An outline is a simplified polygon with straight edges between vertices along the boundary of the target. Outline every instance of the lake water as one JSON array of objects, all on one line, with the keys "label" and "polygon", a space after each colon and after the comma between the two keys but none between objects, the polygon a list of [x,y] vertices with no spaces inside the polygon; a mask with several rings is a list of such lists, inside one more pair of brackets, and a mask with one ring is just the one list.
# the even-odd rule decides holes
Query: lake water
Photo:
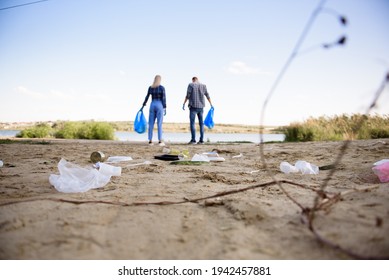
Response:
[{"label": "lake water", "polygon": [[[213,143],[218,142],[241,142],[246,141],[256,143],[260,143],[260,138],[259,134],[239,133],[205,133],[204,141]],[[118,141],[136,141],[138,142],[147,141],[147,133],[141,134],[134,132],[125,132],[119,131],[115,132],[115,136]],[[174,143],[185,143],[189,142],[190,138],[190,133],[175,133],[166,132],[164,135],[164,141],[167,143],[171,142]],[[277,141],[284,141],[286,135],[282,134],[263,134],[264,142]],[[0,130],[0,137],[15,137],[20,130]],[[155,131],[154,136],[154,141],[157,142],[157,134]],[[198,132],[196,135],[198,136]]]}]

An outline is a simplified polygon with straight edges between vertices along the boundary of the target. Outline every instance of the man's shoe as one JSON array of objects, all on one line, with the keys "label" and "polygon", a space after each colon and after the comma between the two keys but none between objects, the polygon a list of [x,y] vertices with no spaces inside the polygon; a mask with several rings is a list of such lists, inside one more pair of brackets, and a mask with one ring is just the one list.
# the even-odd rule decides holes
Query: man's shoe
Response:
[{"label": "man's shoe", "polygon": [[187,144],[191,145],[195,145],[197,143],[195,141],[191,141]]},{"label": "man's shoe", "polygon": [[204,145],[204,141],[201,141],[197,142],[197,144],[202,145]]}]

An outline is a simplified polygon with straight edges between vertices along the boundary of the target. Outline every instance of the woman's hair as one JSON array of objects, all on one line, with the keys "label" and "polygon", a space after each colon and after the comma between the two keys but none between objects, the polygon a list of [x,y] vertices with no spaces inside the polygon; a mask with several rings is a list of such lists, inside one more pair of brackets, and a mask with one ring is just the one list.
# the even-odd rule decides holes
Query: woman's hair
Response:
[{"label": "woman's hair", "polygon": [[156,87],[160,86],[161,81],[161,77],[160,75],[156,75],[154,79],[154,81],[151,87],[154,88],[158,88]]}]

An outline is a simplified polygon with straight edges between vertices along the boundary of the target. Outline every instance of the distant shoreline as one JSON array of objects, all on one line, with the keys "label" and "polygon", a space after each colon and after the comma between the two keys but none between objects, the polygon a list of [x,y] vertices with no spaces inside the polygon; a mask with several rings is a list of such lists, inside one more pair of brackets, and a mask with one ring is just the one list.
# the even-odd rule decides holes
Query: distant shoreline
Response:
[{"label": "distant shoreline", "polygon": [[[206,128],[206,133],[259,133],[260,129],[260,125],[253,125],[231,124],[216,124],[212,130]],[[21,130],[32,127],[37,124],[42,123],[52,125],[59,122],[64,122],[62,121],[48,121],[44,122],[4,122],[0,123],[0,130]],[[163,128],[165,132],[190,132],[189,123],[164,123]],[[115,131],[133,131],[133,121],[101,121],[103,122],[110,123],[115,129]],[[265,134],[279,133],[279,126],[265,126],[262,132]],[[94,120],[89,120],[84,122],[89,122]],[[78,121],[83,122],[85,121]]]}]

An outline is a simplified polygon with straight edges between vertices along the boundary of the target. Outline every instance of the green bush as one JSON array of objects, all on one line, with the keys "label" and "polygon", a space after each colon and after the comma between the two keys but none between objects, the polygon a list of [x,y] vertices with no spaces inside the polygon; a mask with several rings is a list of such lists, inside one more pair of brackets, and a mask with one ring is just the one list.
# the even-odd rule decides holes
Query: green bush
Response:
[{"label": "green bush", "polygon": [[110,140],[114,140],[114,128],[109,123],[101,122],[92,122],[57,122],[51,127],[47,124],[38,124],[32,128],[23,130],[19,133],[18,137],[29,138],[41,138],[53,136],[56,138],[67,139],[87,139]]},{"label": "green bush", "polygon": [[282,129],[286,136],[284,141],[329,141],[361,139],[368,139],[389,138],[389,115],[380,116],[378,115],[370,116],[358,114],[349,116],[344,114],[345,115],[336,116],[331,118],[327,117],[310,118],[302,123],[294,123]]},{"label": "green bush", "polygon": [[78,132],[80,125],[79,123],[73,122],[63,122],[65,123],[61,123],[54,125],[56,131],[54,134],[55,138],[68,139],[77,139]]},{"label": "green bush", "polygon": [[114,140],[114,131],[113,127],[109,124],[104,122],[66,122],[59,126],[60,128],[56,131],[55,136],[56,138],[71,139],[88,139],[109,140]]},{"label": "green bush", "polygon": [[50,137],[52,132],[52,127],[51,129],[50,125],[44,123],[40,123],[31,128],[26,129],[19,132],[16,137],[23,138],[45,138]]}]

